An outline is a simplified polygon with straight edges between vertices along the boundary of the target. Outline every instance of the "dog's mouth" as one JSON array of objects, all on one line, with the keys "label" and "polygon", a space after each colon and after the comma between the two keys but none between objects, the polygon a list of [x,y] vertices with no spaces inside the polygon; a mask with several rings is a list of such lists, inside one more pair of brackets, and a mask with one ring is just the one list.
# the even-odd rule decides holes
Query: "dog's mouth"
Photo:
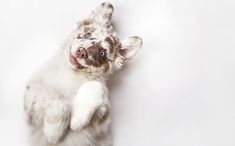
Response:
[{"label": "dog's mouth", "polygon": [[77,60],[71,53],[71,51],[69,55],[69,60],[72,65],[77,69],[81,69],[86,68],[84,66],[80,64]]}]

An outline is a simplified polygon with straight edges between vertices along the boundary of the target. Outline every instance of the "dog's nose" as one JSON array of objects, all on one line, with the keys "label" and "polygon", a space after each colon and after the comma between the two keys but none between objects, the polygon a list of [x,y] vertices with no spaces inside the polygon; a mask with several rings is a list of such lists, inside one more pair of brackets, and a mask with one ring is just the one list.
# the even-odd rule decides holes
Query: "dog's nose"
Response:
[{"label": "dog's nose", "polygon": [[80,47],[80,48],[77,49],[76,53],[76,57],[82,59],[86,59],[88,57],[87,52],[85,48]]}]

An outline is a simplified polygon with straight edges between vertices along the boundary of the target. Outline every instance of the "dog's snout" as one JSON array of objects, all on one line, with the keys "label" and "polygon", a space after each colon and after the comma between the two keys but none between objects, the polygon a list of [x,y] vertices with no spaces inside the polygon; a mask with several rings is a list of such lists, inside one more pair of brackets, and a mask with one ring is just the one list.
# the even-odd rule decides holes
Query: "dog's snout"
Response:
[{"label": "dog's snout", "polygon": [[77,49],[76,53],[76,57],[82,59],[86,59],[88,56],[87,52],[85,48],[84,48],[81,47]]}]

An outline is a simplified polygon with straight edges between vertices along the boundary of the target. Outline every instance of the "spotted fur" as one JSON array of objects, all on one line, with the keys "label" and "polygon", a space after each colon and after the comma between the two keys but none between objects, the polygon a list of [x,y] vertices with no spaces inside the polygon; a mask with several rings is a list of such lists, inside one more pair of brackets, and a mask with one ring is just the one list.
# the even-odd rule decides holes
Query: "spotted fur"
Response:
[{"label": "spotted fur", "polygon": [[24,106],[29,125],[32,131],[32,135],[34,142],[31,146],[111,146],[110,135],[108,134],[110,121],[110,105],[108,95],[108,89],[106,86],[106,81],[114,71],[120,70],[125,61],[134,56],[142,45],[141,38],[134,36],[122,41],[118,37],[112,26],[111,20],[114,8],[109,2],[104,2],[91,12],[89,17],[79,22],[77,27],[71,34],[66,41],[64,46],[55,55],[29,82],[26,89],[24,99]]}]

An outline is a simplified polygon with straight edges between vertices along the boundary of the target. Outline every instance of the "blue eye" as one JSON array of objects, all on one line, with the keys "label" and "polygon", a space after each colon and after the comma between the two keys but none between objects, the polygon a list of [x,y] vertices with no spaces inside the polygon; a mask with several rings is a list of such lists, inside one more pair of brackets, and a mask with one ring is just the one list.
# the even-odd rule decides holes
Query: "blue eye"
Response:
[{"label": "blue eye", "polygon": [[105,49],[101,49],[100,54],[99,52],[100,56],[104,57],[105,55],[106,57],[106,50]]}]

